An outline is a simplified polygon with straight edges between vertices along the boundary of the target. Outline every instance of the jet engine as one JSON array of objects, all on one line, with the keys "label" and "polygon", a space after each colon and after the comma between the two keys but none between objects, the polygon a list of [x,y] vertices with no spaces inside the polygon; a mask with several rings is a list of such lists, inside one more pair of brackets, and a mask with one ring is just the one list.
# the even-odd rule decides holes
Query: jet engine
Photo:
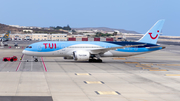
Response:
[{"label": "jet engine", "polygon": [[89,60],[90,56],[90,53],[88,51],[78,50],[80,51],[75,51],[73,52],[73,56],[74,60],[79,61],[85,61]]}]

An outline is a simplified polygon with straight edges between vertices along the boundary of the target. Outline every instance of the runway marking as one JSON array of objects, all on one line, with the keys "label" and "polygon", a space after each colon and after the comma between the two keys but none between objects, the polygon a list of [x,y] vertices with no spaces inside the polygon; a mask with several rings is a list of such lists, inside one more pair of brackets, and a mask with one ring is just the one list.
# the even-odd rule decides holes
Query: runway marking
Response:
[{"label": "runway marking", "polygon": [[168,71],[165,69],[159,69],[157,70],[149,69],[149,71]]},{"label": "runway marking", "polygon": [[139,62],[124,62],[127,64],[139,64]]},{"label": "runway marking", "polygon": [[92,75],[89,73],[75,73],[75,75]]},{"label": "runway marking", "polygon": [[16,70],[17,72],[19,70],[21,63],[22,60],[24,56],[24,53],[21,57],[21,59]]},{"label": "runway marking", "polygon": [[167,68],[168,69],[173,70],[180,71],[180,70],[178,70],[178,68],[167,67],[163,67],[163,68]]},{"label": "runway marking", "polygon": [[129,58],[146,58],[144,57],[126,57]]},{"label": "runway marking", "polygon": [[152,67],[150,65],[142,64],[137,64],[136,67]]},{"label": "runway marking", "polygon": [[159,70],[159,68],[151,67],[153,68],[146,67],[141,68],[144,69],[148,69],[155,70]]},{"label": "runway marking", "polygon": [[151,66],[154,64],[137,64],[136,67],[142,67],[142,69],[146,69],[150,71],[168,71],[166,69],[162,69],[154,67]]},{"label": "runway marking", "polygon": [[115,60],[126,60],[126,58],[112,58]]},{"label": "runway marking", "polygon": [[115,58],[112,59],[116,60],[124,60],[131,59],[142,58],[146,58],[144,57],[128,57],[124,58],[119,57]]},{"label": "runway marking", "polygon": [[84,81],[84,83],[89,84],[104,84],[104,82],[100,81]]},{"label": "runway marking", "polygon": [[166,74],[166,76],[180,76],[180,74]]},{"label": "runway marking", "polygon": [[140,65],[152,66],[154,65],[151,63],[148,64],[142,64]]},{"label": "runway marking", "polygon": [[94,91],[99,95],[120,95],[120,93],[116,91]]},{"label": "runway marking", "polygon": [[44,62],[42,56],[41,58],[44,68],[44,69],[47,73],[47,69]]},{"label": "runway marking", "polygon": [[180,64],[157,64],[157,66],[180,66]]}]

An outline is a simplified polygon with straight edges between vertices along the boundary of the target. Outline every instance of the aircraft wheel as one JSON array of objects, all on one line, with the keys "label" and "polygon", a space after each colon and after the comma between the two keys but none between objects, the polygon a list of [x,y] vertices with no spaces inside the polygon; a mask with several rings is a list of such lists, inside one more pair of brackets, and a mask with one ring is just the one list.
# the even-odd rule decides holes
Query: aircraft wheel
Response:
[{"label": "aircraft wheel", "polygon": [[94,59],[89,59],[89,62],[102,62],[102,60],[100,59],[96,59],[98,60]]},{"label": "aircraft wheel", "polygon": [[93,59],[89,59],[89,62],[93,62]]},{"label": "aircraft wheel", "polygon": [[38,62],[38,59],[35,59],[34,62]]},{"label": "aircraft wheel", "polygon": [[102,60],[100,59],[98,59],[97,62],[102,62]]},{"label": "aircraft wheel", "polygon": [[13,59],[9,60],[12,62],[13,62]]},{"label": "aircraft wheel", "polygon": [[89,59],[89,62],[92,62],[92,59]]},{"label": "aircraft wheel", "polygon": [[4,62],[7,62],[9,60],[5,59],[4,58]]},{"label": "aircraft wheel", "polygon": [[89,59],[89,62],[95,62],[97,60],[95,59]]}]

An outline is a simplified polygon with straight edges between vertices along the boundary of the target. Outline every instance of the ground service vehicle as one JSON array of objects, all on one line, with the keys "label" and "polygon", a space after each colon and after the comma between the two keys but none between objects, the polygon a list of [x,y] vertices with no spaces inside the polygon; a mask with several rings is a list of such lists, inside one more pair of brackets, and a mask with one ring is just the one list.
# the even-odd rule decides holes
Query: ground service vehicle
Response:
[{"label": "ground service vehicle", "polygon": [[10,62],[17,61],[18,58],[15,56],[11,57],[5,57],[4,56],[3,61],[7,62],[5,61],[12,61]]}]

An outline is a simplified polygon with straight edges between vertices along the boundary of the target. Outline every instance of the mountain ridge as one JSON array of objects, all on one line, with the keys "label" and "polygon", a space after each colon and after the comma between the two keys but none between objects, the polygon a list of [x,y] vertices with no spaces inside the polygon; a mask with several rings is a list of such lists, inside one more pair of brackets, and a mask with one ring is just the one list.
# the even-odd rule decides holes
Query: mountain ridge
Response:
[{"label": "mountain ridge", "polygon": [[25,30],[33,30],[33,33],[67,33],[65,31],[57,30],[51,30],[44,28],[46,27],[41,27],[41,29],[36,28],[30,29],[32,28],[19,28],[4,24],[0,23],[0,34],[6,33],[7,31],[11,31],[11,34],[15,34],[16,33],[20,34],[24,34],[26,33],[22,31]]},{"label": "mountain ridge", "polygon": [[[24,34],[23,30],[28,30],[26,29],[31,30],[33,30],[35,32],[39,32],[43,31],[49,33],[63,33],[63,31],[55,30],[48,30],[43,27],[41,28],[43,29],[37,29],[23,28],[19,28],[4,24],[0,23],[0,34],[5,33],[9,30],[9,32],[10,30],[13,35],[15,33]],[[114,32],[114,30],[117,30],[121,32],[122,33],[130,33],[139,34],[139,33],[135,31],[131,31],[123,29],[119,29],[104,27],[86,27],[82,28],[73,28],[71,29],[80,30],[90,30],[88,31],[93,30],[101,31],[110,32]]]}]

